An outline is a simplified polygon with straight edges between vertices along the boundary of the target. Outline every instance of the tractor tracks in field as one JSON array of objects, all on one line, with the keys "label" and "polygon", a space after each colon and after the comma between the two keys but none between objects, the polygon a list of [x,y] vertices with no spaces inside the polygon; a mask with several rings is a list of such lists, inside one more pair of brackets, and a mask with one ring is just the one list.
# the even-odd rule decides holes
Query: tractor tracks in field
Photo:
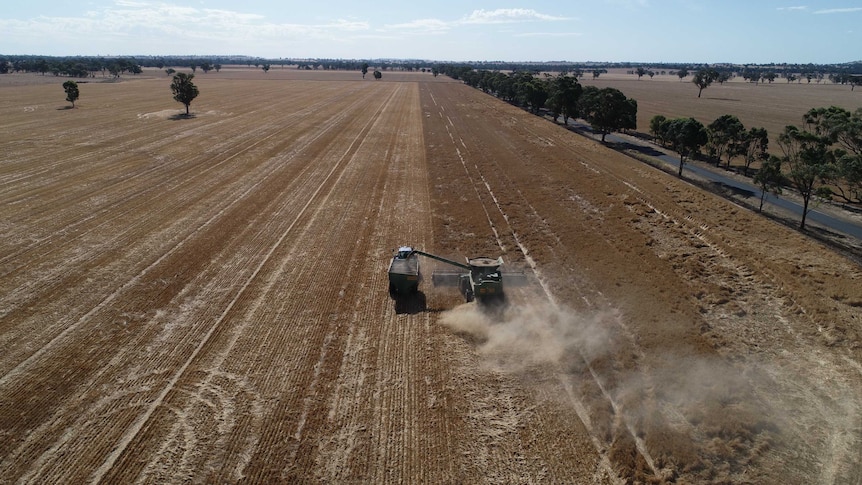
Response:
[{"label": "tractor tracks in field", "polygon": [[[803,455],[828,443],[813,455],[828,455],[821,477],[827,483],[846,480],[861,464],[846,451],[857,447],[862,438],[859,422],[851,423],[846,417],[860,414],[858,407],[849,404],[858,400],[859,376],[845,371],[840,357],[828,357],[810,333],[799,328],[799,319],[810,320],[828,340],[829,329],[818,321],[819,307],[807,308],[806,300],[800,300],[772,260],[752,257],[749,246],[761,235],[745,236],[739,222],[733,220],[734,204],[715,202],[712,195],[685,190],[678,181],[641,166],[621,163],[617,166],[594,166],[590,168],[623,185],[629,192],[621,191],[624,206],[635,216],[631,224],[648,237],[648,244],[660,259],[668,261],[690,286],[706,325],[703,331],[726,347],[720,351],[721,356],[735,355],[734,361],[725,364],[736,369],[755,399],[742,404],[759,409],[767,421],[771,420],[789,435],[776,449],[803,451]],[[814,460],[800,458],[800,464],[788,473],[803,476],[822,465]],[[668,423],[702,437],[703,429],[677,419],[663,410]],[[822,390],[817,383],[825,381],[837,384]],[[752,450],[742,449],[738,453],[760,453],[755,446]],[[651,372],[644,359],[640,358],[646,375]],[[753,217],[739,208],[739,217]]]},{"label": "tractor tracks in field", "polygon": [[[251,136],[244,130],[233,139],[220,142],[229,150],[218,151],[211,157],[202,157],[195,152],[179,159],[157,156],[158,162],[141,171],[132,169],[130,176],[116,177],[117,180],[75,193],[73,197],[43,203],[42,208],[21,213],[20,220],[31,220],[41,214],[49,214],[55,211],[57,206],[76,207],[97,194],[116,192],[122,195],[78,218],[63,218],[64,225],[54,228],[44,237],[0,257],[0,265],[8,265],[9,261],[35,259],[27,253],[43,247],[50,247],[49,252],[59,250],[58,238],[65,238],[65,243],[70,244],[137,211],[145,204],[152,203],[146,196],[164,192],[185,190],[232,162],[235,158],[245,155],[258,146],[271,142],[274,138],[291,132],[303,119],[303,115],[315,112],[336,101],[328,98],[316,102],[281,124],[272,133]],[[125,153],[135,146],[137,152],[157,154],[159,150],[182,141],[176,133],[169,142],[163,133],[159,132],[141,140],[135,133],[129,141],[110,148],[114,152]],[[194,132],[217,129],[219,125],[235,123],[235,120],[222,120],[203,126],[196,127],[183,133],[182,138],[195,136]],[[116,162],[110,157],[100,157],[96,154],[88,152],[77,157],[65,158],[62,165],[74,165],[93,158],[102,158],[109,162]],[[6,277],[23,266],[19,265],[3,271],[0,277]],[[77,227],[98,219],[100,224],[81,230]],[[171,174],[169,178],[153,181],[151,176],[162,173]],[[75,183],[73,174],[66,174],[69,186]],[[137,133],[151,134],[153,130],[148,126]],[[15,201],[5,198],[0,203],[15,205]],[[341,97],[346,98],[351,93],[344,93]],[[132,168],[133,162],[124,164]],[[183,186],[178,186],[178,181],[183,181]],[[192,201],[188,195],[185,203]],[[53,188],[52,192],[63,192]],[[136,187],[128,191],[128,186]],[[16,222],[12,217],[8,222]],[[178,167],[175,173],[172,167]]]},{"label": "tractor tracks in field", "polygon": [[[242,202],[255,191],[288,160],[282,159],[273,167],[269,167],[263,176],[249,186],[242,187],[242,192],[235,194],[227,204],[219,208],[215,213],[168,248],[155,260],[93,307],[89,311],[37,350],[0,378],[0,386],[8,388],[31,364],[39,361],[56,347],[58,343],[65,340],[101,311],[120,299],[122,295],[130,295],[133,289],[139,284],[162,263],[184,249],[195,237],[214,225],[217,220],[224,217],[233,207]],[[301,223],[302,216],[307,214],[307,209],[319,196],[325,185],[324,181],[330,181],[337,177],[334,169],[317,185],[314,193],[310,194],[306,206],[296,218],[296,224]],[[306,147],[310,146],[315,140],[338,129],[339,123],[335,122],[325,127],[310,139],[306,140],[302,146],[293,148],[291,157],[296,156]],[[229,304],[221,319],[236,302],[240,295],[244,294],[266,260],[257,266],[240,291]],[[201,352],[203,342],[193,352],[192,357],[186,361],[182,367],[184,371],[195,356]],[[270,258],[272,252],[293,229],[295,225],[291,225],[266,257]],[[125,448],[140,429],[136,428],[136,433],[126,436],[121,443]],[[174,375],[168,386],[170,390],[182,374],[181,372]],[[215,325],[205,336],[204,342],[209,340],[219,325]],[[95,374],[94,380],[110,369],[104,368]],[[158,397],[158,402],[163,400],[168,391],[163,391]],[[146,415],[151,415],[156,406],[149,406]],[[99,470],[100,475],[111,467],[104,467]],[[143,426],[146,420],[136,422],[136,426]],[[343,112],[338,119],[342,119],[348,115]],[[112,454],[109,461],[116,460],[116,455]],[[359,100],[356,105],[360,106],[363,101]],[[361,138],[363,131],[359,134],[357,139]],[[311,170],[310,166],[303,170]]]},{"label": "tractor tracks in field", "polygon": [[[195,162],[195,155],[190,156],[189,161],[194,163],[177,174],[153,187],[137,191],[111,204],[101,212],[108,216],[105,221],[62,242],[57,240],[64,233],[44,240],[29,252],[21,252],[15,256],[23,261],[12,271],[28,277],[32,275],[33,260],[42,261],[47,255],[78,244],[90,233],[97,237],[99,246],[94,246],[91,251],[76,252],[52,264],[52,272],[61,271],[68,266],[75,266],[74,272],[63,271],[62,276],[56,278],[24,279],[3,296],[6,303],[2,317],[9,318],[9,313],[15,311],[16,306],[22,306],[39,298],[45,299],[59,291],[65,291],[82,273],[84,268],[96,267],[109,256],[116,256],[134,246],[143,232],[159,226],[155,221],[175,215],[186,208],[199,206],[204,198],[219,194],[215,207],[219,209],[216,214],[193,229],[187,227],[180,230],[186,234],[180,239],[175,238],[176,231],[170,226],[162,229],[171,231],[172,236],[159,239],[158,246],[173,243],[173,247],[161,249],[162,255],[155,259],[135,277],[123,283],[117,283],[117,290],[82,316],[79,321],[83,321],[94,312],[108,304],[149,271],[181,248],[187,241],[204,231],[273,175],[295,161],[305,148],[336,128],[354,107],[350,107],[329,120],[330,125],[310,138],[300,139],[286,153],[266,162],[269,166],[255,179],[246,176],[246,182],[237,184],[231,179],[217,178],[217,186],[204,182],[208,174],[267,142],[271,143],[286,134],[290,134],[298,120],[284,125],[263,137],[249,137],[249,141],[226,153],[215,163],[208,159]],[[165,186],[173,186],[171,192],[180,198],[165,200],[173,206],[157,211],[141,211],[157,198]],[[136,211],[143,212],[143,219],[131,224],[124,220]],[[100,229],[110,230],[113,226],[114,231],[107,240],[100,234]],[[3,275],[8,285],[18,281],[8,272]],[[63,335],[73,331],[76,325],[65,325]],[[228,187],[230,192],[225,195],[220,186]],[[361,106],[362,99],[353,102],[352,106]],[[146,251],[160,250],[156,246]],[[132,200],[134,205],[125,207]],[[196,188],[187,191],[183,187]],[[183,225],[188,225],[188,221],[181,221]]]},{"label": "tractor tracks in field", "polygon": [[[544,295],[553,307],[559,310],[559,304],[539,266],[531,256],[529,250],[510,221],[510,217],[476,160],[477,159],[494,167],[494,180],[504,180],[502,191],[513,194],[505,201],[510,204],[513,199],[517,199],[516,205],[527,209],[530,220],[538,222],[540,227],[532,226],[530,230],[546,233],[553,233],[536,209],[530,204],[517,187],[496,164],[493,160],[485,160],[484,157],[493,157],[493,154],[478,148],[470,149],[463,138],[479,140],[479,136],[462,135],[457,132],[465,130],[469,132],[470,123],[456,124],[441,106],[439,116],[453,145],[465,175],[480,201],[487,222],[501,251],[507,252],[507,247],[503,240],[503,234],[512,240],[536,277],[542,289]],[[600,437],[593,425],[593,420],[589,414],[588,407],[577,395],[569,381],[570,378],[562,368],[557,368],[557,381],[568,397],[571,405],[587,432],[599,459],[601,474],[597,469],[596,473],[618,483],[622,483],[611,461],[608,450],[610,444]],[[615,412],[625,422],[620,406],[603,384],[603,380],[599,376],[586,356],[581,353],[580,357],[605,399],[613,408]],[[632,438],[637,444],[637,449],[655,475],[659,475],[653,461],[641,437],[636,433],[631,425],[626,425]],[[491,211],[496,212],[507,227],[502,233],[491,215]],[[486,205],[486,200],[490,200],[490,204]],[[484,155],[473,155],[480,152]],[[435,106],[438,100],[434,99]]]},{"label": "tractor tracks in field", "polygon": [[[234,296],[199,342],[197,347],[174,374],[159,394],[126,432],[111,454],[93,475],[94,481],[99,481],[114,467],[118,460],[141,431],[157,409],[162,405],[192,364],[196,361],[215,333],[222,331],[223,322],[231,315],[240,301],[251,298],[248,291],[254,281],[258,280],[264,267],[272,264],[273,255],[284,245],[285,241],[297,228],[309,224],[327,204],[333,189],[361,143],[386,106],[392,101],[392,94],[365,123],[364,127],[358,132],[339,159],[334,163],[320,183],[308,196],[307,200],[292,221],[260,259],[253,271],[240,286]],[[292,436],[297,443],[301,440],[313,397],[316,393],[316,387],[321,377],[321,367],[332,347],[331,342],[334,337],[331,330],[324,338],[321,348],[321,354],[314,365],[308,394],[302,406],[296,429]],[[238,337],[248,329],[252,321],[247,319],[231,329],[232,337],[221,348],[215,362],[211,364],[218,369],[238,342]],[[245,310],[245,314],[254,314],[269,302],[268,297],[274,290],[274,286],[279,280],[274,277],[267,277],[262,286],[256,289],[260,295],[252,300],[250,306]],[[275,275],[285,273],[285,262],[275,270]],[[287,462],[295,462],[297,447]]]}]

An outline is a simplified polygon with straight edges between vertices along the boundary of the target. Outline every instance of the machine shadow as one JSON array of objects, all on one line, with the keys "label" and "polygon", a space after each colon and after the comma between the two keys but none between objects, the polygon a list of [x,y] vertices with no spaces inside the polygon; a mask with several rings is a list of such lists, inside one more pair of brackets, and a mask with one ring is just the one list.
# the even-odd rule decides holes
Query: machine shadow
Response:
[{"label": "machine shadow", "polygon": [[391,298],[394,300],[394,308],[396,314],[408,314],[412,315],[424,312],[427,308],[427,302],[426,295],[421,291],[417,291],[406,294],[390,293]]}]

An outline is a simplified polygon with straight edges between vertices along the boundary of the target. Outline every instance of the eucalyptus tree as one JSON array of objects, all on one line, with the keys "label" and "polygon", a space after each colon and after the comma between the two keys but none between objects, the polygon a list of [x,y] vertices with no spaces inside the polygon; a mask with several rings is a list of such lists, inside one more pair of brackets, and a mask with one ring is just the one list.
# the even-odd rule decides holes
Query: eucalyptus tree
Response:
[{"label": "eucalyptus tree", "polygon": [[768,133],[766,129],[761,127],[752,127],[746,134],[743,143],[743,150],[745,175],[748,175],[751,165],[756,161],[766,161],[769,157],[768,149],[769,145]]},{"label": "eucalyptus tree", "polygon": [[834,155],[830,148],[829,138],[808,130],[789,125],[778,137],[778,144],[784,155],[783,162],[788,165],[787,176],[789,183],[793,186],[803,199],[803,211],[799,228],[804,230],[807,215],[809,211],[811,198],[816,195],[826,197],[830,195],[831,191],[824,183],[834,177],[835,172]]},{"label": "eucalyptus tree", "polygon": [[716,164],[720,165],[723,156],[727,156],[726,167],[729,169],[732,158],[740,153],[742,144],[746,133],[744,126],[739,119],[735,115],[725,114],[715,120],[707,126],[708,138],[708,143],[716,159]]},{"label": "eucalyptus tree", "polygon": [[558,116],[562,115],[563,119],[563,124],[567,124],[569,117],[578,117],[578,101],[583,89],[575,76],[570,76],[560,73],[559,75],[551,79],[549,85],[549,95],[546,103],[552,114],[556,123]]},{"label": "eucalyptus tree", "polygon": [[702,91],[710,86],[713,82],[717,80],[719,76],[718,72],[713,69],[708,68],[704,68],[696,72],[692,81],[692,82],[699,87],[698,96],[700,99]]},{"label": "eucalyptus tree", "polygon": [[687,158],[689,158],[699,151],[701,147],[707,143],[708,139],[707,131],[703,124],[693,118],[676,118],[665,121],[663,129],[666,139],[671,145],[673,149],[679,153],[680,157],[678,176],[682,177],[683,168]]},{"label": "eucalyptus tree", "polygon": [[189,74],[180,72],[174,75],[171,87],[173,94],[173,99],[185,105],[187,117],[189,114],[189,107],[192,101],[199,95],[199,91],[195,84],[192,81],[194,74]]},{"label": "eucalyptus tree", "polygon": [[594,130],[601,134],[601,141],[604,142],[607,133],[627,129],[636,129],[637,101],[627,97],[620,91],[614,88],[600,88],[593,86],[587,86],[582,91],[578,105],[581,117],[588,121]]},{"label": "eucalyptus tree", "polygon": [[778,195],[782,193],[782,186],[785,180],[781,170],[781,159],[773,155],[768,157],[763,163],[758,171],[752,179],[761,189],[760,203],[758,212],[762,212],[764,202],[768,193],[772,193]]},{"label": "eucalyptus tree", "polygon": [[650,134],[652,134],[655,142],[660,143],[663,147],[665,144],[665,131],[667,118],[663,115],[659,114],[654,116],[650,121]]},{"label": "eucalyptus tree", "polygon": [[79,97],[79,91],[77,83],[70,80],[63,83],[63,87],[65,91],[66,95],[66,101],[72,102],[72,108],[76,107],[75,106],[75,102]]},{"label": "eucalyptus tree", "polygon": [[839,107],[832,106],[827,108],[817,108],[809,110],[804,116],[805,127],[820,136],[825,137],[832,146],[831,152],[835,163],[834,179],[831,185],[835,190],[835,194],[846,202],[855,203],[862,203],[862,108],[858,108],[854,113]]}]

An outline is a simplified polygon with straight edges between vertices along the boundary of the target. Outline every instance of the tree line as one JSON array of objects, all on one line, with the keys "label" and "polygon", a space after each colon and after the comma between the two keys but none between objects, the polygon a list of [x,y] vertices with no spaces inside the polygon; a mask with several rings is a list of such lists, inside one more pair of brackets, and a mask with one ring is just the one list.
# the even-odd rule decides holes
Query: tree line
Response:
[{"label": "tree line", "polygon": [[123,73],[138,74],[142,73],[142,66],[131,58],[54,58],[23,56],[10,59],[0,57],[0,75],[15,72],[23,72],[44,74],[51,74],[58,76],[82,78],[93,77],[99,72],[104,76],[111,75],[118,78]]},{"label": "tree line", "polygon": [[[691,117],[669,119],[659,114],[650,120],[650,132],[656,142],[677,152],[680,158],[678,175],[682,176],[685,162],[703,153],[717,166],[730,169],[733,160],[741,157],[743,161],[743,174],[750,176],[756,162],[759,166],[752,180],[762,188],[760,211],[766,193],[780,193],[783,187],[793,187],[803,198],[803,213],[799,228],[803,230],[812,197],[835,199],[852,204],[862,204],[862,107],[853,112],[833,106],[826,108],[813,108],[804,115],[802,127],[787,126],[777,139],[783,156],[770,155],[768,131],[760,126],[747,129],[735,115],[726,114],[706,125]],[[464,65],[434,66],[439,72],[536,114],[547,113],[556,123],[561,116],[565,125],[569,118],[583,118],[604,140],[607,133],[636,128],[637,102],[616,89],[580,85],[578,76],[565,73],[554,75],[520,71],[505,73],[497,71],[476,70]],[[719,78],[714,70],[699,70],[692,81],[702,90]]]},{"label": "tree line", "polygon": [[769,155],[768,134],[765,128],[753,127],[747,130],[736,116],[727,114],[722,116],[705,126],[694,118],[667,119],[664,115],[656,115],[650,121],[650,131],[657,143],[672,149],[680,155],[678,176],[682,176],[683,167],[687,159],[701,152],[701,148],[705,148],[707,158],[720,167],[723,162],[728,170],[734,157],[742,157],[744,174],[749,176],[753,162],[759,162],[760,168],[752,179],[761,189],[760,211],[767,193],[781,193],[782,187],[793,187],[803,199],[803,212],[799,227],[803,230],[813,196],[853,204],[862,204],[862,107],[853,112],[835,106],[810,109],[804,116],[802,126],[788,125],[776,139],[783,156]]},{"label": "tree line", "polygon": [[600,133],[603,142],[606,134],[616,131],[636,128],[637,103],[634,99],[626,98],[622,92],[614,88],[600,88],[593,86],[582,86],[576,76],[565,73],[559,73],[555,76],[548,74],[540,75],[536,72],[516,71],[507,74],[497,71],[477,70],[464,66],[444,65],[435,67],[435,75],[439,72],[510,103],[524,108],[535,114],[546,111],[552,116],[555,122],[561,117],[566,124],[569,118],[582,118],[590,124],[595,132]]},{"label": "tree line", "polygon": [[750,64],[653,63],[645,64],[630,62],[505,62],[499,61],[445,62],[416,59],[343,59],[321,58],[266,58],[246,56],[122,56],[113,57],[93,56],[58,56],[0,55],[0,74],[11,72],[49,72],[59,75],[81,77],[101,72],[108,72],[111,66],[119,66],[121,75],[123,63],[146,68],[187,67],[204,63],[226,65],[245,65],[259,67],[265,64],[284,67],[290,65],[302,69],[345,70],[360,70],[363,63],[369,63],[382,71],[447,71],[454,67],[465,67],[475,70],[532,72],[561,72],[574,74],[578,77],[585,75],[597,76],[611,69],[625,69],[633,74],[651,76],[658,72],[680,75],[681,79],[690,73],[710,68],[719,74],[719,82],[736,77],[742,77],[753,82],[771,82],[781,77],[790,82],[803,80],[819,82],[826,78],[835,83],[855,85],[852,81],[862,76],[862,62],[827,64],[790,64],[786,63]]}]

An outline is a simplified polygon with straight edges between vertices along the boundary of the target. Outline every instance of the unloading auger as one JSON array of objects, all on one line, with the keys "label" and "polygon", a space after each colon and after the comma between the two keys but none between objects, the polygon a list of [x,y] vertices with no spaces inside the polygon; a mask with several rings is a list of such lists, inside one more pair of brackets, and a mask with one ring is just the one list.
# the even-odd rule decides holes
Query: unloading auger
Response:
[{"label": "unloading auger", "polygon": [[503,283],[521,285],[527,280],[523,272],[505,272],[505,278],[501,268],[504,264],[503,258],[480,257],[466,258],[466,263],[461,263],[406,246],[402,246],[395,253],[389,267],[389,288],[391,296],[407,295],[417,292],[422,278],[419,266],[419,256],[427,257],[458,268],[460,270],[440,270],[432,272],[432,282],[433,286],[457,287],[468,302],[476,300],[480,303],[503,300],[505,296]]}]

